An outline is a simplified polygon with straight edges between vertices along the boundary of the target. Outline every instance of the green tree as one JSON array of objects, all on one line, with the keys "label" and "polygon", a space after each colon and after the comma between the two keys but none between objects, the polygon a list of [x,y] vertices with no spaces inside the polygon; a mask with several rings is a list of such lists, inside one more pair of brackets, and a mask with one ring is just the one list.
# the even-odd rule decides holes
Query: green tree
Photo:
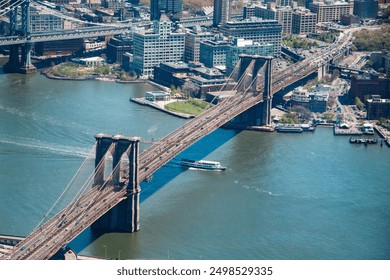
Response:
[{"label": "green tree", "polygon": [[312,112],[310,110],[303,106],[297,105],[299,106],[295,106],[292,108],[293,112],[295,112],[299,118],[300,119],[304,122],[306,122],[310,120],[312,116]]},{"label": "green tree", "polygon": [[189,82],[185,82],[182,87],[181,92],[182,90],[183,96],[184,98],[195,97],[197,96],[199,91],[199,87],[194,84]]},{"label": "green tree", "polygon": [[356,47],[358,51],[381,51],[382,49],[386,49],[390,48],[390,26],[386,26],[378,30],[371,30],[363,29],[355,34],[355,38],[353,42]]},{"label": "green tree", "polygon": [[177,93],[177,89],[176,89],[175,85],[172,84],[170,87],[171,91],[171,95],[173,96]]},{"label": "green tree", "polygon": [[125,71],[122,70],[120,73],[120,79],[122,80],[126,80],[127,79],[127,75]]},{"label": "green tree", "polygon": [[333,96],[329,96],[328,103],[329,107],[332,108],[336,105],[337,99],[337,97]]},{"label": "green tree", "polygon": [[280,122],[280,123],[289,124],[296,124],[298,121],[298,116],[297,114],[293,112],[290,112],[286,114],[281,117]]},{"label": "green tree", "polygon": [[359,97],[355,97],[355,105],[360,109],[364,107],[364,103],[361,101]]},{"label": "green tree", "polygon": [[135,70],[131,69],[129,72],[129,76],[133,78],[136,78],[137,76],[137,72],[136,74]]},{"label": "green tree", "polygon": [[322,114],[323,118],[325,118],[326,121],[329,122],[333,121],[335,118],[335,114],[332,112],[326,112]]}]

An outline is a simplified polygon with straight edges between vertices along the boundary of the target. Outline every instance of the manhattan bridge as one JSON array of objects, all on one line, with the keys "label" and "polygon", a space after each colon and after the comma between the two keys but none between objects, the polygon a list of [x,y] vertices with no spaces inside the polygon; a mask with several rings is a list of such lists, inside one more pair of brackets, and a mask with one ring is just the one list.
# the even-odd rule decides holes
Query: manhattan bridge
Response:
[{"label": "manhattan bridge", "polygon": [[[33,43],[43,42],[74,39],[103,36],[123,34],[129,32],[133,29],[134,25],[126,22],[119,22],[112,24],[91,23],[68,16],[56,10],[44,6],[39,3],[32,0],[0,0],[0,19],[9,23],[9,28],[10,32],[5,36],[0,36],[0,46],[10,46],[10,54],[9,61],[5,67],[8,72],[34,73],[36,70],[31,61],[31,51]],[[90,26],[81,28],[73,29],[52,31],[32,33],[30,25],[30,7],[34,7],[41,11],[69,21]]]}]

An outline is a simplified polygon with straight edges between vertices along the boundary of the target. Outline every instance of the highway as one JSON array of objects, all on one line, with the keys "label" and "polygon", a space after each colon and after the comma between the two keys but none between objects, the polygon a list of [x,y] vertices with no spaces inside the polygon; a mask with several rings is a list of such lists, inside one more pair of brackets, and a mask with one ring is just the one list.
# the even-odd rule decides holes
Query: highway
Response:
[{"label": "highway", "polygon": [[[49,259],[63,246],[67,244],[110,209],[127,197],[126,188],[111,185],[108,179],[103,185],[94,187],[86,193],[78,200],[68,206],[43,225],[35,230],[15,247],[12,251],[4,255],[1,259]],[[148,178],[162,166],[196,141],[220,127],[236,116],[262,101],[262,89],[260,84],[258,89],[260,94],[255,95],[250,91],[238,92],[233,96],[223,100],[158,141],[147,149],[139,154],[139,181],[141,182]],[[352,38],[352,32],[344,31],[336,41],[319,55],[308,58],[291,66],[284,70],[273,74],[272,89],[273,93],[309,75],[325,64],[341,51],[348,46]]]}]

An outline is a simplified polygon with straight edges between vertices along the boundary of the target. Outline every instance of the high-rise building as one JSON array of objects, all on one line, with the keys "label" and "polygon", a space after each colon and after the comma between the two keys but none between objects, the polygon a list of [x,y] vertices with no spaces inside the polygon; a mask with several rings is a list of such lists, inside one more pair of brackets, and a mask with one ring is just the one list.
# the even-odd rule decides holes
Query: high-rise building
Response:
[{"label": "high-rise building", "polygon": [[118,10],[125,7],[125,1],[123,0],[104,0],[104,7],[108,9],[115,10],[113,11]]},{"label": "high-rise building", "polygon": [[255,16],[261,18],[266,19],[277,20],[281,25],[282,23],[282,34],[285,35],[289,35],[291,34],[292,22],[292,15],[293,9],[289,6],[276,6],[275,3],[268,3],[267,6],[257,6],[255,9]]},{"label": "high-rise building", "polygon": [[42,32],[46,32],[58,30],[65,30],[64,26],[65,20],[56,16],[52,14],[46,13],[41,13],[37,11],[33,10],[30,13],[30,31],[33,33]]},{"label": "high-rise building", "polygon": [[182,12],[183,8],[182,0],[151,0],[150,3],[150,19],[151,21],[156,20],[160,20],[161,14],[163,12],[169,15],[174,15],[178,13]]},{"label": "high-rise building", "polygon": [[229,14],[230,0],[214,0],[214,4],[213,21],[213,25],[214,27],[218,27],[218,25],[226,23],[229,19]]},{"label": "high-rise building", "polygon": [[290,0],[276,0],[275,2],[276,6],[286,7],[288,6],[292,7],[292,2],[294,1]]},{"label": "high-rise building", "polygon": [[231,74],[239,60],[239,55],[242,54],[252,55],[269,56],[273,54],[273,48],[272,44],[263,44],[255,43],[251,40],[240,39],[236,39],[227,47],[226,54],[226,74],[229,75]]},{"label": "high-rise building", "polygon": [[378,15],[378,10],[379,4],[378,0],[355,0],[353,14],[361,18],[376,18]]},{"label": "high-rise building", "polygon": [[171,62],[182,61],[184,57],[185,33],[178,31],[173,31],[172,26],[172,22],[163,14],[161,17],[160,21],[154,21],[154,26],[153,31],[149,32],[144,30],[135,32],[133,36],[134,43],[133,60],[133,69],[141,76],[149,76],[153,75],[153,67],[158,65],[162,62]]},{"label": "high-rise building", "polygon": [[282,25],[275,20],[265,20],[258,18],[253,18],[240,21],[230,21],[220,27],[220,31],[223,35],[228,36],[232,38],[241,38],[262,44],[273,44],[273,50],[272,54],[275,56],[280,56],[281,50]]},{"label": "high-rise building", "polygon": [[341,16],[345,14],[353,14],[353,9],[354,1],[350,0],[349,2],[341,1],[337,1],[335,2],[331,0],[325,0],[325,2],[314,2],[309,4],[310,11],[317,14],[317,23],[326,22],[339,21]]},{"label": "high-rise building", "polygon": [[197,26],[192,29],[188,29],[186,34],[185,37],[185,61],[188,62],[199,62],[200,60],[200,43],[203,41],[210,40],[214,38],[215,34],[203,30],[201,27]]},{"label": "high-rise building", "polygon": [[298,9],[293,12],[292,19],[292,33],[295,34],[306,34],[315,33],[316,31],[317,18],[317,14],[311,12],[308,10]]},{"label": "high-rise building", "polygon": [[212,68],[216,67],[221,68],[225,68],[226,66],[226,53],[227,49],[230,44],[230,42],[224,41],[210,40],[206,40],[206,41],[200,43],[200,62],[204,64],[207,67]]},{"label": "high-rise building", "polygon": [[132,38],[130,37],[122,37],[120,38],[110,38],[110,39],[107,45],[106,51],[107,61],[110,63],[115,63],[122,64],[123,60],[123,56],[126,52],[130,52],[130,54],[133,50]]},{"label": "high-rise building", "polygon": [[48,2],[58,5],[67,5],[72,1],[66,0],[52,0]]},{"label": "high-rise building", "polygon": [[367,107],[367,119],[370,120],[376,120],[380,118],[390,118],[390,99],[385,99],[380,97],[382,96],[379,95],[372,95],[370,99],[368,99],[366,103]]},{"label": "high-rise building", "polygon": [[310,8],[310,4],[314,2],[313,0],[305,0],[305,6],[308,10]]},{"label": "high-rise building", "polygon": [[182,0],[166,0],[166,8],[165,12],[168,14],[170,14],[174,15],[178,13],[182,12],[183,8],[183,4]]},{"label": "high-rise building", "polygon": [[363,74],[359,75],[352,75],[351,80],[351,84],[350,93],[353,98],[358,97],[362,100],[367,100],[368,97],[374,94],[380,95],[384,98],[389,99],[390,97],[390,78],[380,76],[376,74]]},{"label": "high-rise building", "polygon": [[162,7],[161,6],[161,1],[159,0],[150,0],[150,19],[151,21],[158,20],[160,19]]},{"label": "high-rise building", "polygon": [[254,5],[246,5],[245,7],[244,5],[243,12],[243,19],[248,19],[254,16],[255,16],[255,12],[256,6]]}]

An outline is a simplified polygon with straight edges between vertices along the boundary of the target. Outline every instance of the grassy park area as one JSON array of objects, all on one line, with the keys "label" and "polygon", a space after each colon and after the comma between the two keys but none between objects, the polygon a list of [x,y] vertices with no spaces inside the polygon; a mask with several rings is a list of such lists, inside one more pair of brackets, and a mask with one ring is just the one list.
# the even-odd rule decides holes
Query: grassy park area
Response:
[{"label": "grassy park area", "polygon": [[75,79],[81,79],[102,78],[114,80],[127,81],[134,81],[137,77],[134,71],[127,72],[123,70],[119,67],[115,65],[104,64],[92,67],[78,64],[71,62],[65,62],[58,65],[53,65],[49,68],[44,71],[46,75],[54,78]]},{"label": "grassy park area", "polygon": [[203,101],[198,99],[190,98],[189,100],[185,101],[179,101],[171,103],[165,105],[165,109],[169,110],[170,111],[181,113],[193,115],[199,115],[209,107],[209,104]]}]

